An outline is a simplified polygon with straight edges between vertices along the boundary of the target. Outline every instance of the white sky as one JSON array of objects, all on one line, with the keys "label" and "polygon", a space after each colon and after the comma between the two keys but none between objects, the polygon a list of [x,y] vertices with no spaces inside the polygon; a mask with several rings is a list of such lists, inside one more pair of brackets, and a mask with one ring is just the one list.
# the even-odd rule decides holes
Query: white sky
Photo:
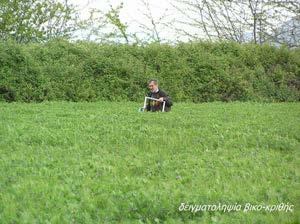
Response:
[{"label": "white sky", "polygon": [[[87,19],[89,15],[89,11],[93,8],[106,12],[110,9],[110,5],[115,7],[123,2],[123,8],[120,14],[120,18],[123,23],[125,22],[128,26],[128,31],[132,33],[140,32],[139,23],[142,23],[150,27],[151,27],[150,21],[146,19],[146,17],[142,14],[147,12],[146,8],[140,0],[78,0],[69,0],[71,4],[77,5],[80,10],[80,17],[83,19]],[[164,21],[164,22],[171,21],[174,17],[175,12],[168,0],[148,0],[151,12],[153,17],[156,22],[164,15],[166,15]],[[176,34],[172,30],[165,27],[164,25],[158,26],[161,38],[172,40],[176,39]]]},{"label": "white sky", "polygon": [[[163,42],[168,41],[172,42],[178,40],[185,41],[189,40],[189,35],[200,37],[204,37],[204,30],[197,25],[195,25],[193,17],[194,18],[200,17],[196,9],[186,11],[186,5],[179,8],[179,10],[174,8],[171,3],[175,4],[175,0],[144,0],[149,3],[150,10],[153,18],[156,24],[159,35]],[[139,38],[145,39],[143,38],[147,35],[140,33],[146,29],[140,27],[141,24],[145,25],[149,28],[152,28],[151,22],[144,14],[149,14],[146,7],[142,2],[143,0],[69,0],[69,2],[79,7],[80,19],[87,19],[89,15],[90,10],[93,9],[101,10],[103,12],[108,12],[111,4],[114,8],[122,3],[123,3],[123,9],[121,9],[120,18],[122,22],[128,25],[127,33],[132,34],[137,34]],[[252,29],[249,22],[246,28],[242,27],[241,29],[244,34],[251,33]],[[165,18],[161,21],[170,25],[168,27],[158,22],[161,17]],[[174,30],[183,29],[187,33],[183,35],[177,31]],[[184,16],[180,11],[188,12]],[[187,22],[194,24],[190,26],[186,24]],[[83,37],[88,33],[78,35]],[[184,25],[178,21],[183,21],[185,25]],[[209,32],[215,32],[211,28]],[[194,2],[191,0],[187,0],[187,2]],[[287,15],[286,19],[291,19]],[[173,26],[173,29],[169,28]]]},{"label": "white sky", "polygon": [[[123,0],[125,1],[119,0],[71,0],[71,1],[74,5],[78,5],[81,10],[81,14],[83,18],[88,16],[88,11],[92,8],[96,8],[105,11],[109,10],[109,6],[111,5],[115,7],[123,2],[124,7],[121,12],[121,17],[124,21],[129,22],[135,19],[140,20],[138,19],[142,19],[142,15],[140,11],[145,9],[142,4],[140,0]],[[154,17],[156,18],[160,17],[164,13],[166,9],[170,9],[171,7],[167,0],[149,0],[150,6]]]}]

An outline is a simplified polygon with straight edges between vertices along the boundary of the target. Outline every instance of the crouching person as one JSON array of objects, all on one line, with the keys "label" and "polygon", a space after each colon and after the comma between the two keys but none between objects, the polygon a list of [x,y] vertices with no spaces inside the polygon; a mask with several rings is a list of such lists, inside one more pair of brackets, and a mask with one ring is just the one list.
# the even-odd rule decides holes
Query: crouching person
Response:
[{"label": "crouching person", "polygon": [[160,101],[148,100],[146,107],[146,111],[156,112],[157,111],[162,111],[163,107],[163,103],[165,100],[165,111],[167,112],[171,110],[171,106],[173,105],[171,98],[168,96],[166,92],[158,88],[158,81],[154,79],[151,79],[148,83],[148,87],[150,91],[150,92],[148,95],[148,97],[154,98],[159,100]]}]

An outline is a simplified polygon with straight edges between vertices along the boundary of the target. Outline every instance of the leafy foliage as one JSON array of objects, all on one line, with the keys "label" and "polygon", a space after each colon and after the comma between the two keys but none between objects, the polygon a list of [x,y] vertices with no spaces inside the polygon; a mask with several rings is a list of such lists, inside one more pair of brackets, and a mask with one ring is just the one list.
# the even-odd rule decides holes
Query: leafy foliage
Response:
[{"label": "leafy foliage", "polygon": [[63,40],[56,40],[41,44],[18,44],[12,41],[0,42],[0,99],[10,101],[38,102],[48,100],[88,101],[103,100],[122,100],[141,101],[146,92],[146,81],[151,78],[158,78],[161,86],[177,101],[191,101],[195,102],[216,101],[231,101],[235,100],[244,101],[298,101],[300,97],[300,60],[300,53],[299,49],[290,50],[286,48],[277,48],[265,45],[261,46],[248,44],[242,45],[230,42],[212,43],[208,42],[192,43],[184,43],[174,46],[163,44],[152,44],[144,46],[118,45],[104,45],[88,42],[71,43]]},{"label": "leafy foliage", "polygon": [[63,3],[53,0],[2,0],[0,3],[0,40],[7,40],[12,39],[20,43],[36,42],[40,42],[60,37],[70,37],[72,32],[77,29],[76,22],[77,13],[75,7],[66,1]]}]

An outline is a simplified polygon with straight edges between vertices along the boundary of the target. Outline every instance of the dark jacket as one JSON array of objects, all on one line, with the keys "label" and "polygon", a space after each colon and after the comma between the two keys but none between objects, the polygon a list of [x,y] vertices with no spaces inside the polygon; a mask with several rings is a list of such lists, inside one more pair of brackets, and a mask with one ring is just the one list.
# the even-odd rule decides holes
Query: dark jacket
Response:
[{"label": "dark jacket", "polygon": [[[163,97],[165,102],[165,111],[167,112],[171,110],[171,106],[173,105],[171,98],[162,90],[159,89],[157,93],[152,93],[151,91],[148,95],[148,97],[150,97],[158,99],[161,97]],[[146,107],[146,111],[150,111],[154,112],[157,111],[162,111],[163,106],[163,102],[156,101],[150,100],[149,99]]]}]

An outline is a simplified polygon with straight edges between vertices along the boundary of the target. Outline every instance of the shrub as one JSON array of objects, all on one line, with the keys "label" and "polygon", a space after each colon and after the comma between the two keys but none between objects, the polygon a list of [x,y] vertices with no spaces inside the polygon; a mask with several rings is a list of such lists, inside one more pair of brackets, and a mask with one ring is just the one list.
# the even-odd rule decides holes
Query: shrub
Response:
[{"label": "shrub", "polygon": [[23,45],[9,41],[0,43],[0,101],[13,101],[36,102],[47,100],[85,101],[106,100],[118,101],[122,100],[141,101],[147,92],[146,85],[149,78],[158,78],[162,88],[166,90],[176,101],[191,101],[195,102],[216,101],[231,101],[235,100],[244,101],[299,101],[300,77],[300,49],[290,50],[286,48],[277,48],[265,45],[261,46],[250,44],[241,45],[236,43],[226,42],[215,42],[183,43],[173,46],[165,44],[150,44],[146,46],[116,45],[104,45],[88,42],[79,42],[73,43],[63,40],[56,40],[42,44],[29,44]]}]

